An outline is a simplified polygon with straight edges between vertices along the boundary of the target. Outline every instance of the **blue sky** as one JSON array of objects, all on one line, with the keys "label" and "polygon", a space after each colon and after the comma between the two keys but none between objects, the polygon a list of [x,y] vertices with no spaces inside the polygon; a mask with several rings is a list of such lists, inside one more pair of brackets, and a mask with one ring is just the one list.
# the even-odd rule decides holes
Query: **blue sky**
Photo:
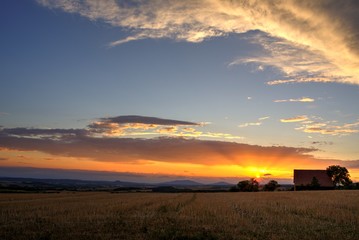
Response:
[{"label": "blue sky", "polygon": [[[277,146],[317,149],[310,155],[318,159],[345,160],[359,160],[359,110],[357,103],[359,99],[358,54],[355,50],[355,34],[358,29],[350,9],[358,9],[356,2],[351,0],[337,13],[332,12],[337,3],[330,0],[327,7],[322,2],[299,4],[294,1],[278,1],[272,8],[268,2],[251,1],[251,7],[260,14],[260,9],[266,9],[274,15],[267,18],[242,12],[240,1],[232,9],[229,2],[208,1],[208,5],[199,1],[175,1],[170,9],[164,1],[134,4],[129,0],[127,5],[114,1],[100,2],[91,6],[90,1],[73,2],[69,1],[0,1],[0,62],[1,66],[0,124],[3,129],[27,128],[32,129],[85,129],[92,123],[113,117],[130,115],[187,121],[200,124],[195,137],[202,140],[227,141],[266,147]],[[3,166],[19,166],[16,159],[0,152],[4,157]],[[296,18],[290,19],[277,13],[283,9],[292,9]],[[161,136],[157,130],[147,135],[132,136],[149,138]],[[328,23],[327,18],[333,15],[339,19],[337,25]],[[4,149],[18,151],[20,147],[11,147],[3,143]],[[174,135],[168,132],[170,138],[184,135],[179,130]],[[337,59],[337,49],[343,50],[342,59]],[[311,8],[319,12],[317,18],[310,13]],[[247,23],[243,20],[258,16],[256,20]],[[206,15],[211,3],[219,9],[214,8]],[[178,15],[181,11],[190,17],[183,18]],[[313,25],[308,30],[300,24]],[[113,122],[117,127],[126,123]],[[199,10],[193,16],[192,8]],[[32,167],[44,166],[34,164],[30,161]],[[349,27],[339,28],[346,23]],[[121,134],[115,137],[129,137]],[[150,129],[145,127],[142,133]]]}]

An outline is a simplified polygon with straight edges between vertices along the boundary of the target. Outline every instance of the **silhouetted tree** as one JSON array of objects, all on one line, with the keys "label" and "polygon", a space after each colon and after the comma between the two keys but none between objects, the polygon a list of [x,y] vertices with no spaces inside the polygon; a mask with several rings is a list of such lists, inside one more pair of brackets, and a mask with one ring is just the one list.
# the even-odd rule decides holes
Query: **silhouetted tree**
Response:
[{"label": "silhouetted tree", "polygon": [[246,180],[238,182],[237,186],[239,191],[246,192],[254,192],[258,191],[259,187],[259,184],[257,180],[253,178],[249,179],[251,180]]},{"label": "silhouetted tree", "polygon": [[264,189],[262,190],[267,191],[276,191],[274,190],[280,186],[277,181],[273,180],[271,180],[266,184],[264,185]]},{"label": "silhouetted tree", "polygon": [[338,165],[330,165],[326,170],[328,175],[331,179],[335,187],[336,186],[346,186],[351,184],[352,182],[350,179],[350,175],[347,169]]},{"label": "silhouetted tree", "polygon": [[311,190],[312,189],[319,189],[320,187],[320,185],[319,180],[315,177],[313,177],[311,182],[309,186]]},{"label": "silhouetted tree", "polygon": [[346,186],[345,185],[345,189],[359,189],[359,183],[352,183]]}]

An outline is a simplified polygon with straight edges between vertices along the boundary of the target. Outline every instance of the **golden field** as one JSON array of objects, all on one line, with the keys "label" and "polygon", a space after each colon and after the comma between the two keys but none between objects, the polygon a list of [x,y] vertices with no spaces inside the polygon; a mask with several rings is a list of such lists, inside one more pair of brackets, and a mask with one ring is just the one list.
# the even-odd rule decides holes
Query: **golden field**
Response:
[{"label": "golden field", "polygon": [[319,191],[285,192],[227,193],[119,193],[115,194],[104,192],[67,192],[47,194],[0,194],[0,239],[4,240],[11,239],[133,239],[359,239],[359,191],[351,191]]}]

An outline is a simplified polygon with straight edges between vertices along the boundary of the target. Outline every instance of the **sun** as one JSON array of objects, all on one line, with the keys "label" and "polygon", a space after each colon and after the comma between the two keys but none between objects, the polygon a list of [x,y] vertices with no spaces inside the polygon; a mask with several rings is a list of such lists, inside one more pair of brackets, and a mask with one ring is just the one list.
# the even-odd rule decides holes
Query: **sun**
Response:
[{"label": "sun", "polygon": [[259,167],[248,167],[246,170],[249,174],[253,176],[257,179],[261,178],[263,175],[268,173],[269,172],[268,169]]}]

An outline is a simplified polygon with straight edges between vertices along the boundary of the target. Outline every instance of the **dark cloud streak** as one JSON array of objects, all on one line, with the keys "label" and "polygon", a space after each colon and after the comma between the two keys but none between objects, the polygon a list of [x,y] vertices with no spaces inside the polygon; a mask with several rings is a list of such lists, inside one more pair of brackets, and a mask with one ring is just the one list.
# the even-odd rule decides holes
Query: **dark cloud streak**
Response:
[{"label": "dark cloud streak", "polygon": [[143,130],[154,129],[165,126],[166,128],[171,127],[181,126],[199,126],[200,124],[192,122],[167,119],[152,117],[133,115],[128,115],[126,116],[119,116],[115,117],[101,118],[87,126],[87,130],[92,133],[96,134],[119,135],[125,135],[134,130]]},{"label": "dark cloud streak", "polygon": [[[327,166],[333,163],[338,164],[342,163],[354,168],[359,167],[358,161],[323,160],[314,158],[311,154],[319,149],[313,148],[303,148],[280,146],[260,146],[234,142],[201,140],[196,138],[172,137],[142,138],[114,137],[93,134],[92,129],[51,129],[29,128],[2,128],[0,132],[0,148],[21,151],[37,151],[57,156],[91,159],[95,161],[103,162],[136,163],[143,161],[152,161],[172,163],[185,163],[206,165],[210,166],[217,165],[258,166],[266,166],[270,163],[276,166],[315,166],[322,165]],[[181,125],[197,125],[197,123],[159,118],[138,116],[120,116],[118,117],[104,118],[100,120],[116,124],[153,124],[170,126]],[[314,145],[320,142],[313,142]]]},{"label": "dark cloud streak", "polygon": [[3,136],[31,136],[58,135],[86,135],[87,131],[83,129],[48,129],[28,128],[3,128],[5,129],[0,129],[0,138],[3,134]]},{"label": "dark cloud streak", "polygon": [[167,119],[153,117],[134,115],[128,115],[126,116],[121,116],[105,118],[101,118],[100,121],[111,123],[123,124],[132,123],[146,124],[161,125],[172,125],[170,126],[177,125],[200,125],[197,123],[185,121],[181,121],[177,120]]},{"label": "dark cloud streak", "polygon": [[[308,159],[307,154],[315,151],[315,149],[272,146],[268,147],[231,142],[202,140],[197,139],[171,138],[167,137],[146,139],[140,138],[115,138],[105,137],[101,138],[83,135],[67,135],[55,139],[51,138],[35,138],[21,137],[21,132],[16,128],[16,132],[18,136],[6,135],[7,132],[14,132],[10,129],[5,129],[0,132],[0,147],[24,151],[39,151],[55,155],[76,157],[83,158],[90,158],[97,161],[118,162],[135,162],[139,160],[149,160],[167,162],[174,162],[191,163],[209,165],[233,164],[238,165],[246,164],[250,161],[255,161],[260,164],[271,158],[280,158],[282,162],[291,159]],[[36,131],[42,133],[41,128]],[[28,133],[25,128],[23,133]],[[36,132],[34,128],[31,132]]]}]

